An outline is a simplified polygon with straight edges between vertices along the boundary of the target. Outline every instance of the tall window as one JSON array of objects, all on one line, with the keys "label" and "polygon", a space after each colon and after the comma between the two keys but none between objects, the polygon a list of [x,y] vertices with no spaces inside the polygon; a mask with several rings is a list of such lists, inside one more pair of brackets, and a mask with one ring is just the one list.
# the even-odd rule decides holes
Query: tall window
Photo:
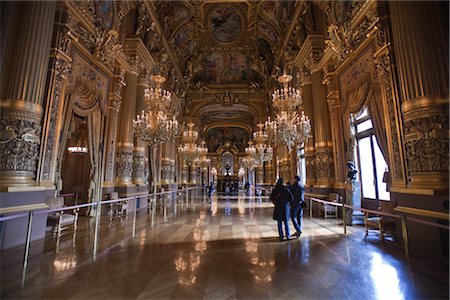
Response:
[{"label": "tall window", "polygon": [[357,153],[360,172],[360,178],[362,186],[362,192],[363,198],[382,200],[390,200],[390,195],[386,188],[386,182],[383,182],[384,171],[387,171],[387,164],[378,145],[370,116],[369,116],[366,108],[355,121],[357,145],[358,145],[358,149]]}]

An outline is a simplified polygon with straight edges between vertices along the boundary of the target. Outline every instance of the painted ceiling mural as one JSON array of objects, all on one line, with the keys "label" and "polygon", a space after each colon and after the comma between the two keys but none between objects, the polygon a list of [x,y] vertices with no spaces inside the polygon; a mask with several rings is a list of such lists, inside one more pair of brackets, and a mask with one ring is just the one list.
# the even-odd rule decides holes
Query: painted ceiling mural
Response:
[{"label": "painted ceiling mural", "polygon": [[163,31],[176,54],[177,59],[188,85],[198,87],[199,83],[206,84],[244,84],[248,85],[255,83],[260,84],[263,78],[269,78],[272,71],[276,54],[286,32],[294,6],[295,1],[284,1],[228,2],[216,3],[205,1],[164,1],[156,1],[155,8]]},{"label": "painted ceiling mural", "polygon": [[[302,18],[311,20],[311,15],[298,14],[307,4],[301,1],[286,1],[274,0],[252,1],[167,0],[161,0],[152,2],[160,27],[173,54],[172,58],[178,66],[184,82],[183,107],[183,115],[193,117],[200,117],[194,114],[214,104],[214,109],[219,108],[226,116],[212,113],[208,116],[203,114],[201,122],[205,124],[228,124],[230,128],[237,128],[255,121],[268,112],[271,92],[278,87],[277,78],[281,73],[285,52],[288,48],[298,50],[305,38],[304,29],[309,26],[302,24]],[[236,104],[253,108],[252,112],[244,118],[236,108]],[[296,19],[296,24],[290,24],[295,13],[303,17]],[[247,140],[239,149],[244,151]],[[294,42],[293,35],[299,35]],[[205,110],[212,111],[211,107]],[[286,38],[286,34],[292,35]]]},{"label": "painted ceiling mural", "polygon": [[216,152],[221,146],[227,148],[234,146],[241,152],[245,152],[245,147],[247,147],[250,137],[249,133],[245,130],[241,128],[235,127],[222,127],[220,128],[213,128],[208,131],[206,136],[205,141],[210,152]]}]

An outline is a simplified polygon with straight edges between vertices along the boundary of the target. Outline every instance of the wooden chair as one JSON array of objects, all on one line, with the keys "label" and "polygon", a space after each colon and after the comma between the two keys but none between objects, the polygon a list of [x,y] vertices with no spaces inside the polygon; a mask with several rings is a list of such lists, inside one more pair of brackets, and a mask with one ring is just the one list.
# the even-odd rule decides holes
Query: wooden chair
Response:
[{"label": "wooden chair", "polygon": [[[338,207],[334,205],[331,205],[323,203],[319,206],[320,212],[322,214],[323,214],[325,219],[331,216],[335,218],[338,218]],[[328,201],[338,203],[340,199],[340,195],[336,193],[330,193],[328,197]]]},{"label": "wooden chair", "polygon": [[[54,233],[60,235],[61,235],[62,230],[66,229],[67,225],[73,224],[73,229],[75,230],[77,229],[78,213],[78,209],[74,209],[72,212],[66,211],[59,211],[51,213],[48,217],[48,221],[47,222],[49,226],[54,227]],[[46,203],[50,209],[59,209],[64,207],[64,197],[52,197],[46,199]]]},{"label": "wooden chair", "polygon": [[[364,212],[364,221],[366,236],[368,235],[370,229],[374,228],[375,230],[379,231],[380,236],[382,240],[384,240],[386,228],[393,227],[395,232],[395,219],[388,216],[384,216],[380,214],[373,214]],[[380,206],[378,211],[383,212],[394,214],[394,210],[396,203],[389,201],[380,201]]]},{"label": "wooden chair", "polygon": [[[125,214],[127,213],[128,207],[128,201],[124,200],[126,201],[120,201],[112,203],[110,203],[109,210],[110,215],[110,219],[112,219],[113,215],[117,215],[120,217]],[[120,199],[118,195],[118,192],[112,192],[108,195],[108,199],[111,200],[113,200]]]}]

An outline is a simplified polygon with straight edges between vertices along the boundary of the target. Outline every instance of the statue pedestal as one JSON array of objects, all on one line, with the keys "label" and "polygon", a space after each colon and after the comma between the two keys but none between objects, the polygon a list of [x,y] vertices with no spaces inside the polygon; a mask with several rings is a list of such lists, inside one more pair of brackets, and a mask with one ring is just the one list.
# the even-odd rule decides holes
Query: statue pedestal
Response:
[{"label": "statue pedestal", "polygon": [[[355,207],[361,207],[361,185],[359,181],[355,179],[353,179],[346,183],[346,204]],[[347,207],[346,212],[346,224],[348,225],[352,225],[353,209],[348,209]]]}]

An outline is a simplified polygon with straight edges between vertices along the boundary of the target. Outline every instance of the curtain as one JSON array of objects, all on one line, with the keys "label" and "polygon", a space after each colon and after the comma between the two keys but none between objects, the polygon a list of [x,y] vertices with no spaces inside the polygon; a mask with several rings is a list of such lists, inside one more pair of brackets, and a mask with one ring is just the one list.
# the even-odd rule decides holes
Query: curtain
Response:
[{"label": "curtain", "polygon": [[100,200],[100,184],[98,184],[102,182],[101,176],[102,168],[102,156],[103,152],[102,145],[102,139],[103,141],[102,133],[103,129],[102,114],[98,106],[87,118],[88,120],[88,151],[92,168],[91,171],[91,182],[89,187],[89,191],[91,194],[89,201],[93,202]]},{"label": "curtain", "polygon": [[[347,97],[348,101],[348,104],[345,116],[348,116],[352,113],[359,113],[366,107],[368,108],[368,112],[372,122],[376,138],[381,151],[388,165],[389,165],[388,145],[385,127],[383,104],[379,85],[371,83],[370,79],[366,79],[355,89],[349,93]],[[349,116],[345,121],[344,119],[344,133],[347,142],[350,138],[350,133],[349,131],[350,127]],[[347,151],[348,153],[348,146]]]},{"label": "curtain", "polygon": [[386,161],[389,167],[388,143],[386,132],[386,127],[384,117],[384,112],[382,99],[379,86],[377,85],[373,85],[371,94],[368,100],[368,110],[373,126],[376,138],[380,149]]}]

